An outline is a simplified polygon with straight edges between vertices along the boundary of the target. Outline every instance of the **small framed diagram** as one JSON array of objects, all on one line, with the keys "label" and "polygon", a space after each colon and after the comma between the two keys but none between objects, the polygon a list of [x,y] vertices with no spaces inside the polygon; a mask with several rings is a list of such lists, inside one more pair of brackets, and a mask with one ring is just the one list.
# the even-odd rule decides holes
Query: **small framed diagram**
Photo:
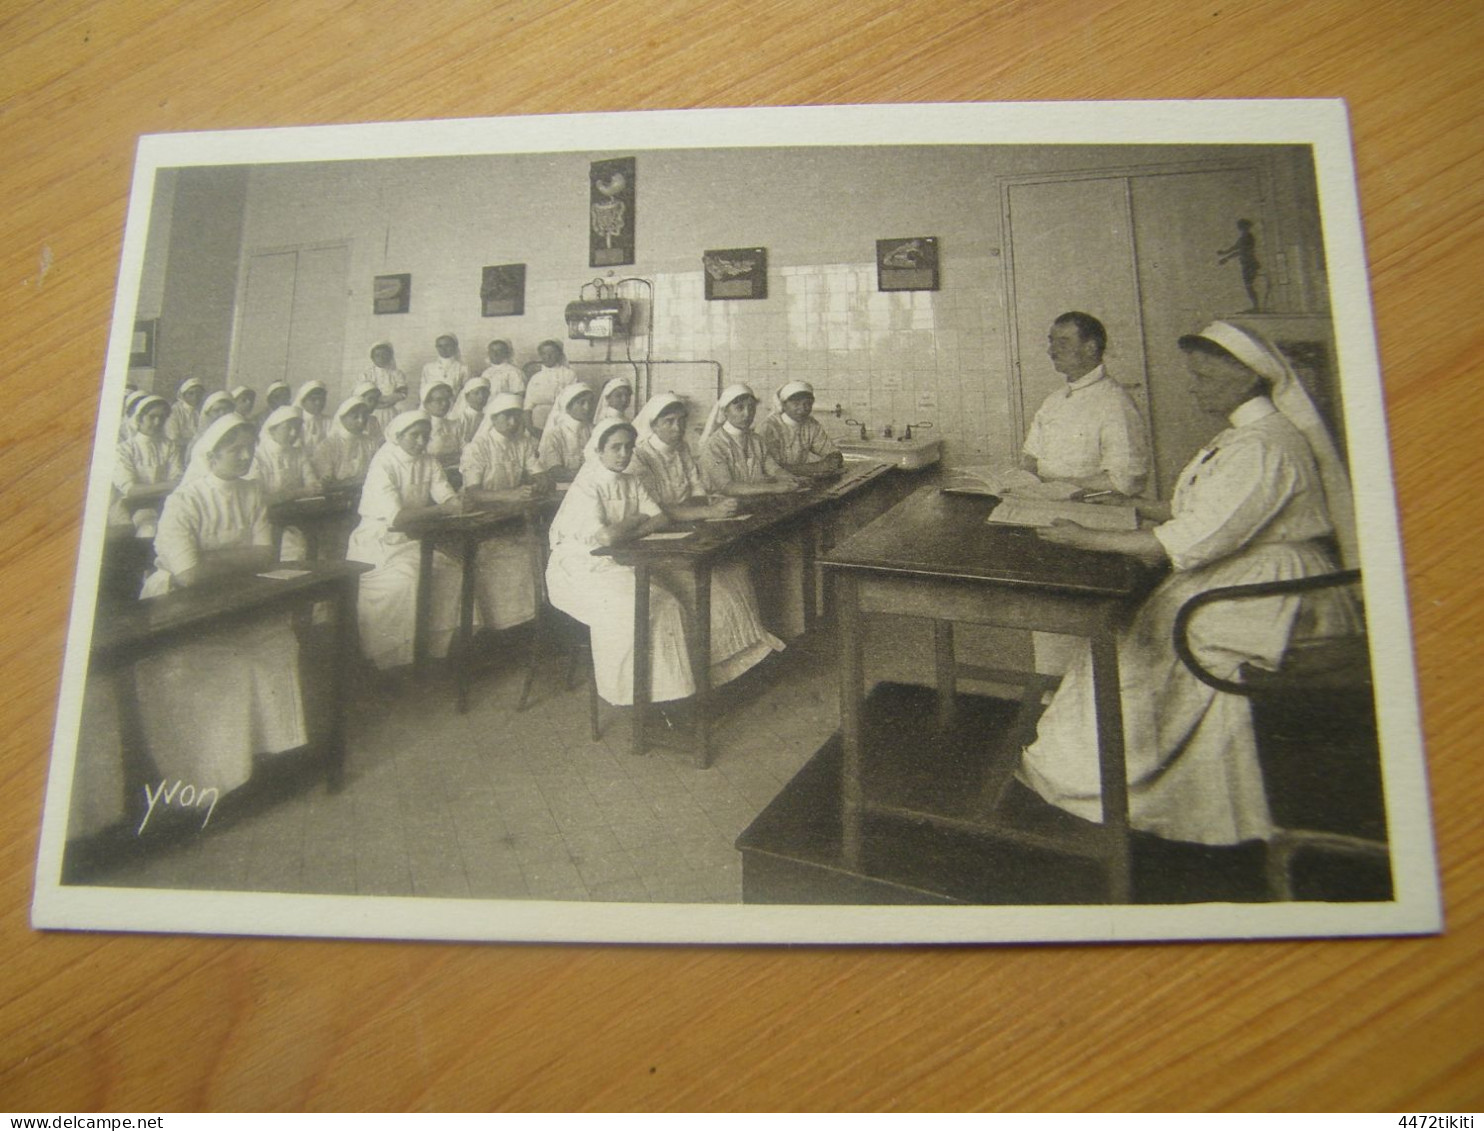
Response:
[{"label": "small framed diagram", "polygon": [[480,292],[482,316],[486,317],[520,315],[524,314],[524,300],[526,263],[484,266]]},{"label": "small framed diagram", "polygon": [[636,158],[628,157],[592,162],[590,166],[590,267],[632,265],[635,261]]},{"label": "small framed diagram", "polygon": [[377,275],[374,280],[373,295],[373,314],[395,314],[408,312],[410,308],[411,274]]},{"label": "small framed diagram", "polygon": [[703,252],[705,299],[710,300],[749,299],[763,299],[767,297],[767,254],[765,248],[745,248],[741,249],[711,250]]},{"label": "small framed diagram", "polygon": [[156,363],[156,349],[158,329],[158,319],[142,319],[135,322],[129,362],[130,368],[153,368]]},{"label": "small framed diagram", "polygon": [[878,291],[935,291],[939,289],[939,267],[938,244],[935,236],[876,240]]}]

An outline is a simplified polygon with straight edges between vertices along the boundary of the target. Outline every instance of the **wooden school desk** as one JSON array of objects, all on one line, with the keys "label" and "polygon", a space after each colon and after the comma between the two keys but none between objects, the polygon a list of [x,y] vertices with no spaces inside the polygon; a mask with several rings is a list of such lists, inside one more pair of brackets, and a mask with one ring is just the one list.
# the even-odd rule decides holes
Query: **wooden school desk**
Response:
[{"label": "wooden school desk", "polygon": [[[819,562],[831,576],[839,628],[842,774],[843,850],[847,869],[861,865],[863,823],[868,815],[895,817],[984,834],[1033,847],[1090,856],[1105,862],[1110,902],[1127,902],[1130,896],[1127,791],[1116,632],[1123,613],[1147,594],[1162,571],[1126,556],[1078,550],[1043,541],[1031,530],[985,523],[997,499],[948,495],[928,486],[837,546]],[[864,684],[862,617],[874,613],[926,618],[934,621],[940,722],[951,718],[957,674],[976,674],[953,658],[953,621],[1084,636],[1091,640],[1104,820],[1084,842],[1074,843],[995,823],[991,797],[982,814],[972,818],[916,810],[867,797],[863,780],[862,743]]]},{"label": "wooden school desk", "polygon": [[460,617],[453,654],[459,714],[468,711],[469,659],[476,596],[478,548],[485,540],[522,526],[528,543],[538,599],[543,590],[543,569],[539,518],[557,505],[556,498],[528,502],[493,505],[458,515],[442,515],[416,520],[401,530],[420,542],[421,555],[415,602],[414,666],[426,671],[429,627],[432,607],[433,554],[437,544],[454,545],[461,566]]},{"label": "wooden school desk", "polygon": [[272,527],[275,558],[280,555],[284,530],[292,526],[299,530],[306,544],[306,558],[311,562],[321,557],[321,537],[328,529],[355,517],[360,495],[360,484],[346,488],[337,488],[318,495],[274,503],[269,506],[269,516]]},{"label": "wooden school desk", "polygon": [[880,473],[856,474],[839,481],[818,483],[792,494],[749,496],[738,501],[746,518],[676,524],[668,533],[685,533],[685,537],[644,540],[595,551],[635,570],[632,754],[641,756],[646,748],[646,716],[651,697],[650,584],[656,569],[683,571],[694,579],[695,605],[686,620],[687,646],[694,681],[695,761],[699,768],[710,766],[710,730],[713,690],[710,685],[711,601],[711,574],[716,563],[759,543],[797,540],[802,556],[802,601],[805,632],[813,626],[816,612],[814,562],[822,524],[844,502],[882,480]]},{"label": "wooden school desk", "polygon": [[89,678],[111,677],[117,701],[124,763],[125,813],[137,819],[145,784],[152,772],[134,674],[134,664],[150,655],[220,629],[327,601],[334,603],[335,633],[332,685],[328,701],[335,706],[322,756],[328,788],[338,790],[343,782],[345,756],[343,706],[348,694],[346,675],[348,659],[355,651],[357,577],[371,567],[361,563],[302,563],[291,568],[302,576],[282,580],[253,575],[218,578],[147,600],[101,606],[93,627]]}]

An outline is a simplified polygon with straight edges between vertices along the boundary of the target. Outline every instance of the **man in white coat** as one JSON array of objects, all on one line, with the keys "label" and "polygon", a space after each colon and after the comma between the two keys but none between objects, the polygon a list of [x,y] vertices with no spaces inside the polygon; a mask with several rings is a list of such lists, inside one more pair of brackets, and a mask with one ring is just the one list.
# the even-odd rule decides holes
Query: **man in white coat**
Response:
[{"label": "man in white coat", "polygon": [[1023,465],[1044,480],[1071,482],[1087,493],[1111,492],[1130,497],[1140,495],[1148,479],[1149,459],[1143,424],[1129,394],[1107,374],[1102,361],[1108,334],[1100,320],[1078,310],[1059,315],[1048,333],[1048,352],[1054,367],[1067,381],[1066,386],[1047,397],[1035,415],[1023,447]]}]

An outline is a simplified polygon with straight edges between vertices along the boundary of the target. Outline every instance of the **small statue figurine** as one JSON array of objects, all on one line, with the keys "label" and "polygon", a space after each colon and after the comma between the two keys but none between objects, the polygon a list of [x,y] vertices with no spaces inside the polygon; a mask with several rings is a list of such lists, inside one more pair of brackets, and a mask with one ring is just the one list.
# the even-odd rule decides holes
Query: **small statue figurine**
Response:
[{"label": "small statue figurine", "polygon": [[1262,266],[1257,257],[1257,241],[1251,220],[1240,218],[1237,222],[1239,235],[1234,243],[1228,248],[1218,250],[1218,266],[1223,265],[1234,258],[1238,259],[1241,268],[1243,284],[1251,305],[1245,313],[1261,313],[1262,305],[1256,287],[1257,278],[1262,272]]}]

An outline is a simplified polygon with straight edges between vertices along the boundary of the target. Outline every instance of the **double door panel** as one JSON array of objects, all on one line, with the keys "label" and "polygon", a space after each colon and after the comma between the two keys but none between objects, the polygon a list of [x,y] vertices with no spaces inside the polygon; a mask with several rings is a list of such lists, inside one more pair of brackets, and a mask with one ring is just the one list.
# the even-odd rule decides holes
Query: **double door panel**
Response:
[{"label": "double door panel", "polygon": [[1014,355],[1012,410],[1018,413],[1021,435],[1045,397],[1065,384],[1046,356],[1046,338],[1053,319],[1067,310],[1083,310],[1099,318],[1108,329],[1107,372],[1130,393],[1144,420],[1155,466],[1150,492],[1167,499],[1184,464],[1223,425],[1201,412],[1193,401],[1177,339],[1219,316],[1245,310],[1250,304],[1237,262],[1218,263],[1218,251],[1235,241],[1237,219],[1252,219],[1261,245],[1267,230],[1261,172],[1255,167],[1174,173],[1143,172],[1120,175],[1095,175],[1009,184],[1004,197],[1012,267]]}]

